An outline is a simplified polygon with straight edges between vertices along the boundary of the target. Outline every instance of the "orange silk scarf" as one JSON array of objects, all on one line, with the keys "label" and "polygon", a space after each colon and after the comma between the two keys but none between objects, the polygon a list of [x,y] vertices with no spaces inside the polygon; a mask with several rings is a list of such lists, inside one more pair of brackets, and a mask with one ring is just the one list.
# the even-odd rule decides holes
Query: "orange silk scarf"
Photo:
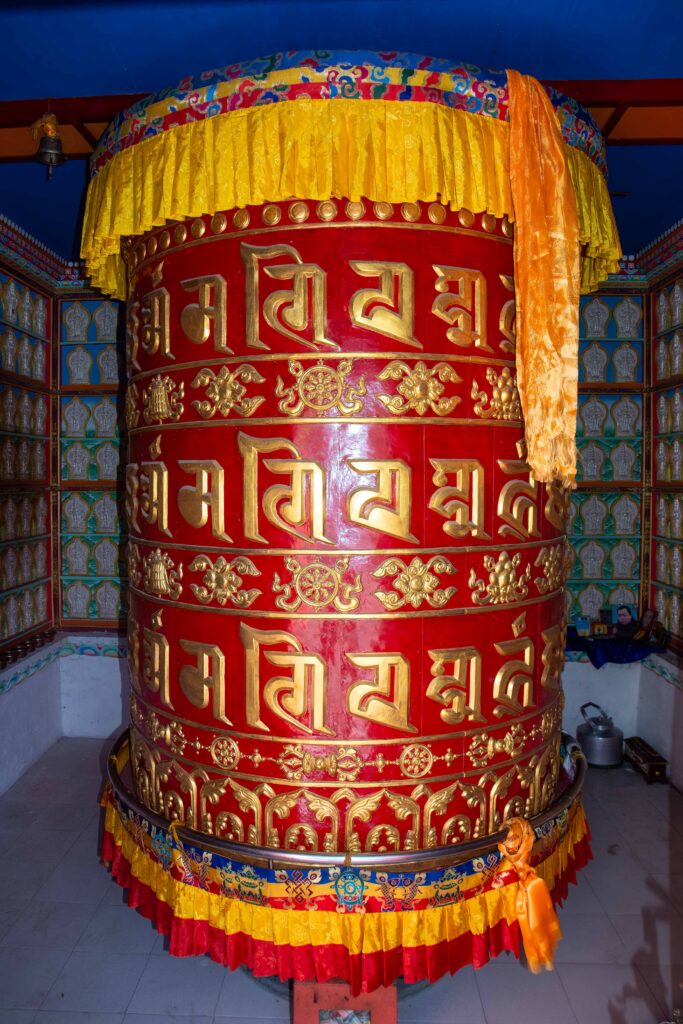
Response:
[{"label": "orange silk scarf", "polygon": [[580,275],[579,227],[576,201],[557,117],[547,94],[537,80],[508,69],[510,112],[510,175],[515,224],[514,255],[516,303],[516,353],[517,379],[526,428],[528,461],[538,481],[556,480],[569,487],[574,486],[576,467],[575,438],[578,378],[578,327]]}]

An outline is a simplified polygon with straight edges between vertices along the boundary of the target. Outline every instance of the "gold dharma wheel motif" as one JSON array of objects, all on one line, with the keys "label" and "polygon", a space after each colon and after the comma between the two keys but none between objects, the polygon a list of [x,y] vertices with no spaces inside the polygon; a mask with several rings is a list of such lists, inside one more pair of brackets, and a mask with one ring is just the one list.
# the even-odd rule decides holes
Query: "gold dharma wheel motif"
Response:
[{"label": "gold dharma wheel motif", "polygon": [[399,759],[399,766],[403,774],[412,778],[418,778],[422,777],[428,773],[432,766],[434,758],[428,747],[422,744],[411,744],[404,748]]},{"label": "gold dharma wheel motif", "polygon": [[302,373],[298,383],[298,389],[301,399],[305,405],[317,411],[326,411],[337,405],[341,398],[344,390],[344,381],[340,373],[319,363]]},{"label": "gold dharma wheel motif", "polygon": [[332,602],[338,594],[340,581],[339,572],[319,562],[313,562],[298,572],[296,576],[295,587],[296,592],[303,602],[314,608],[323,608]]},{"label": "gold dharma wheel motif", "polygon": [[210,745],[210,751],[212,759],[218,766],[227,770],[233,769],[239,761],[241,756],[239,747],[234,739],[227,737],[215,737]]}]

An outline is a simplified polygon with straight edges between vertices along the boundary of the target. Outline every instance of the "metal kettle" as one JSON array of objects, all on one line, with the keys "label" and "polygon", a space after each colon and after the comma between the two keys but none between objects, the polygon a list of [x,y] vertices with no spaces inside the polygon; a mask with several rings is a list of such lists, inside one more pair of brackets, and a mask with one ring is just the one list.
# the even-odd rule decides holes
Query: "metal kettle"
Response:
[{"label": "metal kettle", "polygon": [[[590,765],[606,767],[619,765],[622,761],[623,739],[623,732],[614,725],[612,720],[601,707],[592,702],[586,702],[580,710],[585,722],[577,728],[576,737],[587,760]],[[590,707],[596,708],[598,715],[588,716],[586,709]]]}]

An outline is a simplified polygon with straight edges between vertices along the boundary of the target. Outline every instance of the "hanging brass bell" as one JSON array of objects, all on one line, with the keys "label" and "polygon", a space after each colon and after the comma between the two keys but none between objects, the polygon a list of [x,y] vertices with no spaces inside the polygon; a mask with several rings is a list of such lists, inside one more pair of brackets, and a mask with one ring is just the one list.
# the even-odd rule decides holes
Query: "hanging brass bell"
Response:
[{"label": "hanging brass bell", "polygon": [[62,165],[68,159],[64,154],[57,119],[53,114],[44,114],[31,128],[34,139],[40,134],[40,140],[38,148],[34,156],[35,161],[47,167],[47,179],[51,179],[53,167]]}]

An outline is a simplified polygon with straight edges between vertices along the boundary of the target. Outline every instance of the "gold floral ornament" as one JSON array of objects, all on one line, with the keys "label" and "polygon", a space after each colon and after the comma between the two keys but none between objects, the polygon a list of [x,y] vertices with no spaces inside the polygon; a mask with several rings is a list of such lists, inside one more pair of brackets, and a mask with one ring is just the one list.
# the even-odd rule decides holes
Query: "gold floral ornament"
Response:
[{"label": "gold floral ornament", "polygon": [[338,558],[333,567],[318,561],[302,566],[294,556],[288,556],[285,560],[285,565],[292,575],[289,582],[282,583],[278,573],[274,572],[272,589],[274,594],[279,594],[275,601],[276,607],[289,611],[295,611],[304,603],[315,609],[319,609],[332,605],[338,611],[353,611],[358,607],[362,590],[361,576],[357,574],[351,582],[343,580],[343,575],[349,567],[349,557]]},{"label": "gold floral ornament", "polygon": [[327,365],[320,358],[315,365],[306,370],[298,360],[288,361],[288,369],[297,382],[287,388],[281,377],[277,377],[275,394],[281,400],[278,406],[279,411],[291,417],[297,417],[305,407],[319,413],[335,409],[342,415],[350,415],[360,412],[363,406],[362,398],[366,395],[365,377],[361,376],[356,385],[347,384],[347,378],[352,368],[352,360],[344,359],[339,362],[336,369]]},{"label": "gold floral ornament", "polygon": [[261,593],[258,589],[242,590],[244,575],[257,576],[261,573],[247,556],[239,556],[229,562],[221,555],[214,563],[207,555],[198,555],[189,566],[190,571],[204,571],[202,585],[190,584],[190,588],[197,598],[203,604],[209,604],[214,600],[223,607],[229,601],[238,608],[248,608]]},{"label": "gold floral ornament", "polygon": [[173,719],[169,721],[162,721],[154,712],[150,712],[147,724],[147,734],[150,740],[155,743],[160,741],[166,744],[172,753],[182,757],[188,741],[181,723]]},{"label": "gold floral ornament", "polygon": [[174,562],[167,553],[162,553],[159,547],[143,558],[143,585],[145,592],[177,600],[182,590],[181,580],[183,575],[182,564],[176,570]]},{"label": "gold floral ornament", "polygon": [[564,542],[555,545],[541,548],[534,563],[536,567],[542,567],[543,575],[534,580],[540,594],[546,594],[562,587],[565,579],[566,556]]},{"label": "gold floral ornament", "polygon": [[380,380],[398,380],[397,395],[379,395],[379,400],[388,410],[396,415],[401,415],[414,410],[420,417],[429,409],[438,416],[444,416],[450,413],[461,400],[458,396],[444,397],[445,383],[460,383],[462,379],[448,363],[441,362],[429,369],[423,361],[419,361],[411,368],[405,361],[393,360],[378,375]]},{"label": "gold floral ornament", "polygon": [[182,382],[176,387],[175,382],[168,376],[157,375],[152,380],[148,389],[143,390],[143,416],[145,423],[149,424],[166,420],[177,421],[185,410],[181,400],[184,396],[184,383]]},{"label": "gold floral ornament", "polygon": [[522,556],[519,552],[512,556],[502,550],[497,559],[492,555],[484,555],[484,567],[488,574],[488,584],[483,578],[477,578],[477,571],[472,568],[468,583],[471,590],[473,603],[480,605],[489,604],[506,604],[521,600],[527,596],[528,592],[527,584],[531,577],[531,566],[528,564],[523,574],[519,577],[518,570]]},{"label": "gold floral ornament", "polygon": [[204,368],[198,372],[192,383],[193,388],[205,387],[206,400],[193,400],[192,404],[202,418],[212,418],[217,411],[225,418],[233,411],[242,417],[250,417],[265,400],[264,396],[246,397],[247,389],[245,385],[253,383],[260,384],[266,380],[251,364],[244,364],[231,371],[224,365],[216,375],[210,368]]},{"label": "gold floral ornament", "polygon": [[522,420],[522,415],[519,394],[515,377],[509,367],[503,367],[500,373],[494,367],[489,367],[486,372],[486,380],[492,387],[492,392],[490,398],[484,390],[479,391],[477,381],[472,382],[471,398],[477,401],[473,410],[478,416],[500,420]]},{"label": "gold floral ornament", "polygon": [[241,752],[237,741],[230,737],[219,736],[214,738],[211,743],[209,748],[212,759],[219,767],[229,770],[236,767],[241,757]]},{"label": "gold floral ornament", "polygon": [[321,774],[341,782],[356,781],[364,763],[354,747],[341,747],[324,755],[316,754],[308,751],[299,744],[295,745],[287,745],[279,755],[276,762],[288,779],[298,781],[311,778],[315,775]]},{"label": "gold floral ornament", "polygon": [[399,764],[402,774],[411,778],[419,778],[425,776],[430,770],[434,762],[434,758],[431,752],[427,746],[423,744],[410,744],[403,748],[399,760]]},{"label": "gold floral ornament", "polygon": [[413,558],[409,566],[399,558],[388,558],[372,573],[375,578],[395,576],[392,586],[398,593],[377,590],[374,595],[386,609],[394,611],[401,608],[408,603],[417,610],[425,600],[431,608],[442,608],[456,592],[457,588],[453,586],[441,590],[438,574],[454,574],[457,570],[447,558],[438,554],[425,563],[418,557]]},{"label": "gold floral ornament", "polygon": [[126,391],[124,406],[124,414],[126,426],[129,431],[138,425],[140,413],[138,407],[139,393],[135,383],[130,383]]}]

